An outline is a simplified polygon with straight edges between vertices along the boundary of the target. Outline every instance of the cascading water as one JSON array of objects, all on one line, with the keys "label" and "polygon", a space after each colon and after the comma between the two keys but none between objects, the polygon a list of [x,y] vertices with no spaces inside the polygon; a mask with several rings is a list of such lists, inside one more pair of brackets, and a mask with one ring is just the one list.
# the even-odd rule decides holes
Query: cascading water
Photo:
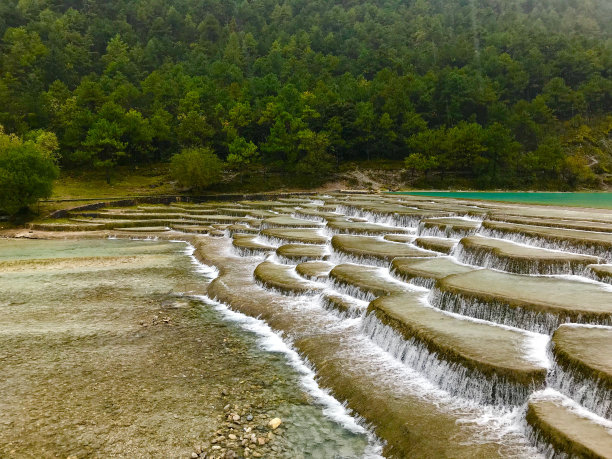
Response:
[{"label": "cascading water", "polygon": [[473,298],[464,297],[460,294],[442,291],[436,287],[431,290],[429,298],[430,303],[440,309],[467,316],[539,333],[551,334],[563,321],[559,320],[559,316],[548,313],[538,312],[519,307],[511,307],[503,302],[492,300],[486,303]]},{"label": "cascading water", "polygon": [[504,231],[497,229],[487,228],[483,226],[480,230],[478,234],[488,237],[508,240],[514,242],[531,246],[559,251],[597,256],[608,260],[612,260],[612,249],[590,243],[584,242],[547,238],[543,236],[536,236],[514,231]]},{"label": "cascading water", "polygon": [[584,276],[589,270],[586,264],[575,263],[565,260],[538,260],[537,258],[523,259],[516,259],[508,257],[501,257],[497,255],[491,250],[467,247],[460,243],[454,248],[452,254],[459,262],[470,265],[486,268],[521,274],[540,275],[552,275],[565,274],[580,275]]},{"label": "cascading water", "polygon": [[371,339],[385,351],[406,365],[422,374],[430,381],[437,386],[453,395],[475,401],[482,404],[513,406],[522,405],[533,391],[538,389],[539,385],[533,384],[527,386],[511,382],[504,378],[497,376],[487,376],[475,369],[471,369],[459,364],[440,359],[436,353],[431,351],[422,343],[413,338],[406,340],[392,328],[382,323],[375,314],[369,313],[362,322],[362,332]]}]

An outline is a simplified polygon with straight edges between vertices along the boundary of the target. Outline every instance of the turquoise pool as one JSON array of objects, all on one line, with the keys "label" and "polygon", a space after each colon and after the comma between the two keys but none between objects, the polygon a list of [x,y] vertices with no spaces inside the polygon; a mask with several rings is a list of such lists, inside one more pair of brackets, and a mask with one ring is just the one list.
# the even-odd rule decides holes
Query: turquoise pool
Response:
[{"label": "turquoise pool", "polygon": [[473,199],[525,203],[570,206],[601,208],[605,208],[612,209],[612,193],[608,192],[458,192],[424,191],[411,191],[407,192],[395,192],[391,194],[422,195],[436,197],[441,197]]}]

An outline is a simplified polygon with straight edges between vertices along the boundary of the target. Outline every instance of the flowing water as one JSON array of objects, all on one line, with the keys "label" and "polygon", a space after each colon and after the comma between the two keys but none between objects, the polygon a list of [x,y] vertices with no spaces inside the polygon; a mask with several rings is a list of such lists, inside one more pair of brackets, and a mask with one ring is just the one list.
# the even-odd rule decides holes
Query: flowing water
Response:
[{"label": "flowing water", "polygon": [[[384,452],[387,457],[535,457],[555,451],[538,429],[526,422],[526,414],[540,394],[554,389],[582,406],[589,420],[607,426],[600,416],[610,416],[607,383],[582,370],[579,377],[552,353],[551,335],[570,321],[612,331],[612,288],[588,278],[590,260],[577,267],[569,262],[586,253],[603,257],[593,262],[611,263],[612,241],[601,231],[561,232],[549,240],[525,236],[510,225],[503,233],[486,228],[489,213],[529,219],[542,213],[552,218],[612,224],[612,213],[499,205],[422,197],[322,196],[305,203],[234,203],[219,212],[210,235],[189,235],[189,226],[177,221],[176,230],[156,233],[162,239],[189,242],[155,242],[105,241],[56,241],[62,257],[97,257],[93,253],[130,258],[130,267],[144,263],[138,275],[154,276],[153,284],[160,289],[170,282],[187,282],[179,291],[200,302],[206,312],[236,333],[263,363],[271,358],[277,363],[272,369],[295,393],[275,398],[294,400],[301,393],[310,403],[277,403],[274,409],[283,416],[286,428],[280,457],[372,457]],[[335,271],[316,277],[301,276],[296,261],[274,252],[285,244],[319,244]],[[249,220],[247,234],[258,234],[253,240],[238,235],[242,229],[229,226],[228,215],[248,215],[252,206],[270,210],[271,219]],[[417,234],[453,240],[451,255],[417,248],[412,241]],[[148,267],[138,251],[138,244],[161,252],[155,257],[167,257],[164,247],[172,248],[174,262]],[[34,247],[21,253],[19,249],[0,251],[0,262],[20,258],[22,263],[42,264]],[[67,276],[63,288],[86,287],[88,279]],[[214,208],[214,203],[183,207],[196,220],[199,210]],[[470,237],[480,244],[478,256],[465,250]],[[101,237],[126,237],[128,233],[119,230],[100,233]],[[413,262],[390,266],[391,259],[398,256]],[[402,300],[381,305],[380,298],[388,295]],[[325,216],[314,216],[312,209],[325,205]],[[105,278],[101,268],[91,269],[101,283]],[[45,255],[47,242],[32,242]],[[28,284],[27,289],[42,296],[44,290]],[[589,387],[598,389],[589,395]]]},{"label": "flowing water", "polygon": [[[126,424],[123,429],[160,424],[160,432],[147,435],[148,445],[141,445],[136,455],[142,456],[154,445],[158,454],[177,456],[180,450],[159,445],[169,441],[164,436],[170,432],[179,446],[184,428],[184,443],[204,441],[194,437],[194,432],[214,426],[218,409],[197,408],[199,404],[208,405],[209,389],[230,388],[244,382],[237,379],[248,371],[250,384],[254,384],[252,399],[264,399],[261,411],[282,418],[285,432],[278,442],[279,452],[272,455],[287,457],[377,457],[378,446],[369,433],[332,397],[318,387],[312,372],[292,349],[263,322],[232,311],[205,296],[206,289],[216,272],[196,264],[185,242],[114,240],[77,240],[21,241],[0,239],[0,360],[4,375],[0,379],[2,420],[0,457],[22,456],[24,441],[32,451],[46,449],[50,453],[64,451],[101,455],[114,453],[113,446],[91,439],[117,422]],[[216,358],[220,364],[209,366],[214,382],[206,389],[206,379],[190,377],[193,370],[203,363],[180,357],[187,349],[177,346],[166,359],[180,358],[173,370],[188,378],[166,379],[163,384],[150,381],[145,372],[152,371],[149,363],[142,366],[141,358],[150,357],[151,340],[145,330],[172,328],[174,319],[163,326],[162,317],[187,303],[197,304],[189,319],[195,329],[190,332],[204,343],[224,329],[224,337],[220,343],[211,343],[214,352],[203,350],[202,359]],[[126,384],[138,392],[151,394],[150,400],[115,386],[112,395],[117,400],[115,408],[109,412],[107,404],[113,402],[99,390],[114,386],[102,369],[113,365],[112,360],[121,362],[116,371],[117,384]],[[175,414],[179,409],[201,412],[200,418],[186,421]],[[52,423],[58,419],[64,428],[78,424],[77,433],[60,432]],[[240,348],[238,355],[221,352],[216,346],[227,347]],[[125,366],[139,368],[143,372],[137,377],[125,370]],[[154,322],[142,329],[150,315],[160,316]],[[170,428],[156,418],[168,416]],[[187,357],[198,359],[197,349]],[[91,359],[100,360],[101,365],[94,367]],[[137,407],[138,403],[151,404],[150,408]],[[131,442],[118,436],[116,443]]]}]

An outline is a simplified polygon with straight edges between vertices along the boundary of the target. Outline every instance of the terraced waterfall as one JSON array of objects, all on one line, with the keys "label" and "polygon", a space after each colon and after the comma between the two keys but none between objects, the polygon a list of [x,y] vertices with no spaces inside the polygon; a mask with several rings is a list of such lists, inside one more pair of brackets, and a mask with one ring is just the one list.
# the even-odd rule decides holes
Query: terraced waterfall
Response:
[{"label": "terraced waterfall", "polygon": [[219,270],[207,290],[208,298],[268,324],[314,368],[318,383],[349,409],[355,419],[382,439],[386,457],[612,457],[612,211],[511,204],[413,196],[331,194],[280,198],[264,201],[211,202],[72,210],[62,221],[37,224],[21,235],[41,237],[86,231],[89,237],[146,238],[180,240],[190,243],[199,262]]}]

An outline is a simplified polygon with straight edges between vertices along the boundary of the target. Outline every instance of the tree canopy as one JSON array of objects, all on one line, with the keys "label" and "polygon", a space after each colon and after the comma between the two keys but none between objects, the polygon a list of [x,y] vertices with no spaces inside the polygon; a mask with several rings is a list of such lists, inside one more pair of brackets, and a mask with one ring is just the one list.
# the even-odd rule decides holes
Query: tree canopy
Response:
[{"label": "tree canopy", "polygon": [[325,176],[340,162],[365,159],[410,159],[407,166],[417,174],[427,171],[428,180],[452,178],[479,186],[574,186],[594,184],[594,174],[612,173],[612,28],[612,9],[609,0],[400,1],[262,0],[4,0],[0,5],[0,124],[19,137],[38,129],[56,133],[63,167],[97,167],[110,172],[115,165],[134,165],[169,159],[184,149],[209,148],[239,172],[255,166],[290,174]]},{"label": "tree canopy", "polygon": [[33,132],[29,133],[30,140],[24,140],[14,135],[6,135],[0,125],[0,211],[12,215],[43,198],[51,195],[53,181],[57,178],[59,171],[55,163],[55,155],[57,151],[57,140],[54,134],[46,132]]}]

